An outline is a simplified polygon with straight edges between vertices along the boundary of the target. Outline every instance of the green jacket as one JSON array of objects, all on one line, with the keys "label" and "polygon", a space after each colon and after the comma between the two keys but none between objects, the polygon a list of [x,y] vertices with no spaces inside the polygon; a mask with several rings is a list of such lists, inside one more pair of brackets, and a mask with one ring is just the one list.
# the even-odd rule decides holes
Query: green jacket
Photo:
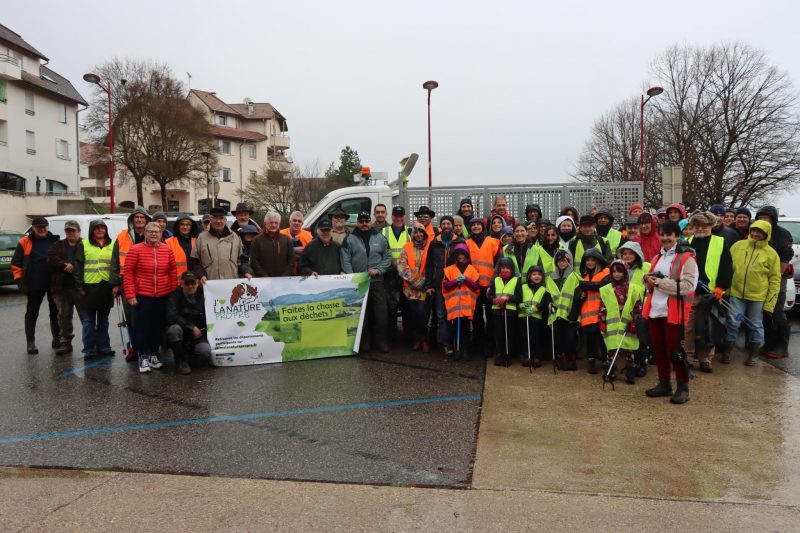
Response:
[{"label": "green jacket", "polygon": [[763,221],[756,221],[751,224],[750,229],[756,228],[766,232],[767,238],[761,242],[750,239],[736,242],[730,249],[734,267],[730,295],[737,298],[753,301],[764,301],[764,311],[771,313],[774,310],[781,285],[780,259],[775,251],[769,244],[772,229],[770,223]]}]

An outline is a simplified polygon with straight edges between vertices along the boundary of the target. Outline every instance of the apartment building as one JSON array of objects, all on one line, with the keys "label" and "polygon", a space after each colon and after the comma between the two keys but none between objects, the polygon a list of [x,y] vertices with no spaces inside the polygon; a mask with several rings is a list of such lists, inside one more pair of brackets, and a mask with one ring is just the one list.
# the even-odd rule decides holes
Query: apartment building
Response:
[{"label": "apartment building", "polygon": [[12,30],[0,24],[0,190],[18,193],[62,195],[79,192],[79,149],[77,119],[78,107],[89,105],[69,81],[48,67],[49,59]]}]

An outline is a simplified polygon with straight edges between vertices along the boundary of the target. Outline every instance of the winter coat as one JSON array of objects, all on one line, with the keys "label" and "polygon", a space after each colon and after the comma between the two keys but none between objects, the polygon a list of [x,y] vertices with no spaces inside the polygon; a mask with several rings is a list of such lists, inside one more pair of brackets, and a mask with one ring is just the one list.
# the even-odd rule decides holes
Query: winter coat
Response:
[{"label": "winter coat", "polygon": [[444,244],[440,234],[430,242],[427,259],[425,278],[428,280],[428,286],[440,291],[442,281],[444,276],[444,269],[452,263],[450,256],[450,252],[457,243],[465,243],[466,241],[459,236],[453,234],[448,246]]},{"label": "winter coat", "polygon": [[751,224],[751,228],[759,228],[767,234],[767,240],[759,241],[752,239],[735,243],[731,250],[731,254],[734,266],[732,283],[730,289],[731,296],[741,299],[753,301],[764,301],[764,311],[773,313],[781,286],[780,258],[777,253],[769,244],[772,228],[768,222],[757,220]]},{"label": "winter coat", "polygon": [[792,244],[793,240],[790,232],[778,225],[778,214],[776,209],[771,206],[765,206],[757,211],[756,218],[761,215],[768,215],[771,219],[771,226],[772,236],[768,239],[770,245],[777,253],[782,263],[790,263],[794,255]]},{"label": "winter coat", "polygon": [[382,276],[391,264],[391,252],[387,240],[375,230],[371,228],[369,240],[369,257],[363,240],[353,233],[349,234],[343,244],[341,251],[342,270],[346,273],[366,272],[372,268],[378,269],[382,275],[372,279],[372,281],[382,280]]},{"label": "winter coat", "polygon": [[651,221],[651,229],[649,234],[644,236],[641,232],[631,240],[640,244],[644,257],[644,262],[653,262],[654,259],[660,256],[661,247],[660,238],[658,232],[658,220],[651,214],[649,214]]},{"label": "winter coat", "polygon": [[[169,325],[179,325],[184,331],[184,339],[193,339],[191,333],[194,327],[203,330],[206,328],[206,323],[203,287],[199,287],[194,297],[194,302],[189,301],[183,291],[183,287],[179,287],[173,291],[169,298],[167,306],[166,321]],[[188,337],[185,333],[189,333]]]},{"label": "winter coat", "polygon": [[226,226],[222,229],[222,235],[218,236],[210,230],[201,232],[197,237],[191,253],[189,269],[199,277],[205,277],[210,280],[233,279],[244,277],[245,273],[251,272],[249,265],[242,264],[241,260],[242,252],[242,240]]},{"label": "winter coat", "polygon": [[[53,294],[58,294],[65,290],[74,289],[76,286],[74,275],[75,259],[79,248],[82,248],[82,241],[79,239],[73,248],[71,258],[69,254],[70,246],[66,239],[61,239],[52,245],[48,251],[47,258],[47,264],[51,271],[50,289]],[[63,270],[68,262],[73,265],[73,272],[68,273]]]},{"label": "winter coat", "polygon": [[138,207],[133,210],[127,219],[128,229],[120,232],[114,239],[114,246],[112,256],[112,269],[110,281],[112,285],[119,285],[122,283],[121,278],[124,267],[124,259],[127,255],[128,250],[127,246],[132,246],[144,241],[144,234],[136,234],[134,230],[133,219],[136,214],[143,214],[148,222],[152,220],[151,216],[143,207]]},{"label": "winter coat", "polygon": [[[42,289],[49,289],[49,268],[47,264],[47,252],[52,245],[59,241],[59,236],[49,232],[42,240],[35,236],[32,229],[28,234],[24,235],[20,240],[17,245],[11,261],[11,269],[14,280],[18,285],[20,291],[26,293],[29,287],[31,276],[35,274],[42,275],[41,269],[47,270],[45,277],[47,278],[48,282]],[[44,248],[40,261],[34,262],[34,258],[38,254],[32,254],[34,246]]]},{"label": "winter coat", "polygon": [[255,238],[250,247],[250,265],[255,277],[273,277],[290,276],[294,274],[295,259],[292,238],[280,233],[272,235],[264,232]]},{"label": "winter coat", "polygon": [[320,275],[336,275],[342,273],[341,260],[341,246],[333,240],[327,246],[323,244],[321,240],[317,238],[311,241],[304,249],[299,258],[299,274],[302,276],[308,276],[315,272]]},{"label": "winter coat", "polygon": [[113,308],[114,298],[110,281],[113,269],[113,261],[108,267],[108,281],[97,283],[86,283],[84,279],[86,255],[88,246],[100,249],[113,246],[113,242],[107,233],[102,243],[95,242],[92,236],[95,227],[102,222],[93,219],[89,224],[88,239],[82,240],[76,254],[73,273],[76,287],[81,291],[81,298],[79,304],[80,308],[91,310],[103,310]]},{"label": "winter coat", "polygon": [[132,247],[128,253],[123,273],[123,284],[126,300],[139,296],[152,297],[166,297],[178,286],[176,261],[172,252],[166,244],[159,242],[155,247],[145,243],[140,243]]}]

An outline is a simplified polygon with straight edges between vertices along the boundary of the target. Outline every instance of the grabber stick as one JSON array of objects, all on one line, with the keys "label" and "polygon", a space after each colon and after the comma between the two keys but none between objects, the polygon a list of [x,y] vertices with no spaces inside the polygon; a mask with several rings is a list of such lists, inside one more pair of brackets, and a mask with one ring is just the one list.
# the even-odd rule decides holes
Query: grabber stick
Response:
[{"label": "grabber stick", "polygon": [[610,377],[611,371],[613,370],[614,366],[616,360],[622,345],[627,334],[627,328],[623,333],[623,334],[618,347],[615,352],[610,365],[606,373],[603,377],[603,390],[606,382],[611,382],[612,390],[616,390],[614,384]]}]

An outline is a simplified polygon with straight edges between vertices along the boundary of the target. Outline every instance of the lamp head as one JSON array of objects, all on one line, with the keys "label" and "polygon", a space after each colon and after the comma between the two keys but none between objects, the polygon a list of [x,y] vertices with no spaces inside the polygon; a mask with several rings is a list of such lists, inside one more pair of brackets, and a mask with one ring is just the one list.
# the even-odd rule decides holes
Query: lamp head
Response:
[{"label": "lamp head", "polygon": [[664,92],[663,88],[659,86],[655,86],[650,88],[646,91],[646,94],[650,97],[656,96]]},{"label": "lamp head", "polygon": [[83,74],[83,78],[86,82],[94,84],[98,84],[101,80],[100,76],[94,73],[89,73]]},{"label": "lamp head", "polygon": [[433,80],[430,80],[423,83],[423,88],[430,92],[434,89],[438,87],[439,83]]}]

